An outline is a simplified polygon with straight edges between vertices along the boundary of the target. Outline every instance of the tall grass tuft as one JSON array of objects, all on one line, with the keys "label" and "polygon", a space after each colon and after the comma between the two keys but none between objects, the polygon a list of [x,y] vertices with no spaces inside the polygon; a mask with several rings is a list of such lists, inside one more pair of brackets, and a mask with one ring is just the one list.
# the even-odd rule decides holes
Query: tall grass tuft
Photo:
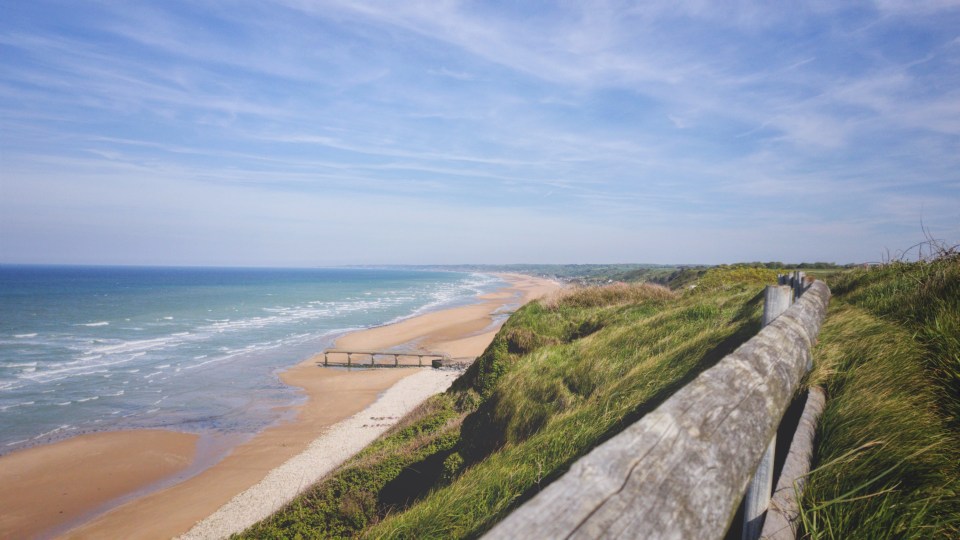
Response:
[{"label": "tall grass tuft", "polygon": [[649,283],[617,283],[611,285],[596,287],[570,287],[561,289],[542,301],[541,305],[548,309],[556,309],[560,307],[577,307],[584,308],[623,305],[651,301],[667,301],[675,298],[676,294],[668,288],[660,285]]},{"label": "tall grass tuft", "polygon": [[815,350],[816,366],[809,383],[824,385],[829,399],[819,427],[813,470],[801,502],[804,533],[806,538],[960,538],[960,438],[957,431],[956,343],[960,333],[957,315],[960,310],[960,271],[956,257],[915,263],[896,263],[878,268],[858,270],[838,276],[833,287],[835,297]]}]

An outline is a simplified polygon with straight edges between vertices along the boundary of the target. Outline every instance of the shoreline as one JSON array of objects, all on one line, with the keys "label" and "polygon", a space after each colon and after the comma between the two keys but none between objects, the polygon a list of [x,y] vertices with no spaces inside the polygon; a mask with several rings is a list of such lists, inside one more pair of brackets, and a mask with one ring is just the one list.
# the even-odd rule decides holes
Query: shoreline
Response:
[{"label": "shoreline", "polygon": [[[308,398],[305,403],[288,408],[288,419],[271,426],[237,445],[172,431],[152,430],[161,433],[151,448],[167,455],[164,459],[128,451],[129,445],[148,430],[96,433],[28,449],[0,457],[0,466],[9,455],[37,465],[29,473],[18,473],[0,492],[0,504],[24,498],[18,495],[25,490],[45,500],[46,513],[36,506],[22,505],[0,517],[0,536],[50,537],[58,534],[72,538],[121,537],[171,537],[184,533],[239,494],[261,482],[272,471],[306,451],[320,435],[352,419],[378,402],[392,387],[422,370],[408,369],[343,370],[318,368],[315,355],[280,373],[281,381],[297,388]],[[495,292],[477,296],[474,303],[418,315],[383,326],[347,333],[336,340],[336,347],[384,348],[405,345],[459,357],[478,356],[498,331],[497,310],[508,304],[523,304],[560,286],[542,278],[511,274],[498,274],[509,286]],[[91,487],[86,497],[77,497],[77,492],[58,488],[64,495],[41,489],[42,479],[57,478],[57,471],[65,467],[79,469],[89,473],[79,484]],[[212,445],[234,446],[223,458],[191,476],[186,474]],[[124,474],[114,474],[113,461],[124,454],[143,463]],[[42,452],[69,443],[71,448],[58,462]],[[66,510],[57,506],[71,497],[80,501]],[[159,465],[169,467],[169,463],[179,463],[179,469],[153,470]],[[146,488],[165,484],[164,488],[143,494]],[[192,438],[193,442],[185,445],[183,437]],[[124,486],[111,485],[115,479]],[[157,516],[165,516],[159,524]]]}]

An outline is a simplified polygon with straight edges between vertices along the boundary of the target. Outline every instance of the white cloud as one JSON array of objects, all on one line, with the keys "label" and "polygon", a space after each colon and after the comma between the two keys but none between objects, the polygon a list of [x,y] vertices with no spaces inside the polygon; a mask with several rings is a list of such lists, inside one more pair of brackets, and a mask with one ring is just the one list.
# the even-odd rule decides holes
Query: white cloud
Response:
[{"label": "white cloud", "polygon": [[[787,8],[748,2],[597,2],[537,7],[460,2],[290,2],[273,3],[99,5],[95,17],[70,22],[67,32],[35,20],[36,31],[0,24],[0,42],[8,55],[0,81],[0,114],[6,190],[25,194],[6,226],[54,232],[35,217],[74,205],[60,226],[71,231],[85,209],[98,215],[109,202],[150,234],[167,214],[180,216],[177,232],[158,232],[171,247],[193,224],[206,247],[222,234],[262,239],[262,254],[294,249],[297,244],[332,245],[321,231],[334,231],[386,256],[430,257],[429,245],[464,254],[471,245],[486,257],[562,257],[561,238],[577,260],[601,260],[626,251],[658,260],[730,260],[700,238],[706,226],[717,244],[737,245],[730,258],[779,249],[751,228],[773,216],[763,209],[775,207],[800,228],[835,252],[857,257],[913,225],[917,197],[932,223],[949,224],[959,203],[957,137],[960,131],[956,36],[949,5],[927,1],[918,10],[943,9],[939,18],[916,17],[910,22],[928,39],[889,43],[884,33],[910,14],[883,3],[880,15],[830,3]],[[389,205],[399,205],[443,219],[386,220]],[[370,212],[354,232],[349,216],[328,210],[328,201]],[[27,184],[75,196],[61,200]],[[222,200],[244,211],[220,212]],[[89,226],[107,235],[107,220]],[[226,258],[228,242],[210,251]],[[340,254],[362,254],[344,242]],[[310,216],[319,206],[330,218]],[[603,235],[623,239],[624,250]],[[97,198],[75,191],[86,185]],[[656,235],[675,234],[672,244]],[[497,242],[487,236],[513,234]]]}]

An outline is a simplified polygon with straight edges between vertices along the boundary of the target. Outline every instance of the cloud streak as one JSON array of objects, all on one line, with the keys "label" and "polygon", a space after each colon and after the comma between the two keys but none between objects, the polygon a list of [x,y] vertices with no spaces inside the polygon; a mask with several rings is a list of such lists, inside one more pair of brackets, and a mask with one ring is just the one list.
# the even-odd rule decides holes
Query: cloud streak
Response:
[{"label": "cloud streak", "polygon": [[[217,219],[191,218],[197,238],[220,239],[213,252],[165,242],[171,258],[185,263],[198,253],[219,253],[225,263],[240,264],[252,222],[284,239],[288,252],[266,249],[247,264],[327,264],[334,260],[329,249],[302,254],[315,239],[362,264],[377,258],[357,245],[384,250],[373,225],[382,226],[397,262],[434,262],[509,261],[510,254],[543,261],[635,260],[720,262],[741,259],[786,259],[769,223],[811,235],[809,258],[849,261],[875,259],[878,252],[915,243],[922,221],[942,236],[960,238],[960,8],[953,2],[835,4],[827,1],[788,8],[752,3],[606,1],[528,5],[453,1],[369,2],[276,0],[272,2],[177,2],[47,6],[44,1],[19,6],[0,22],[0,150],[4,164],[0,187],[6,205],[0,238],[0,262],[62,262],[53,246],[83,222],[103,236],[138,233],[149,245],[165,215],[198,215],[206,206]],[[330,201],[364,216],[363,231],[306,216],[304,201],[330,216]],[[124,252],[76,239],[95,258],[121,262]],[[220,201],[239,201],[244,219],[220,210]],[[727,245],[727,254],[700,240],[705,230]],[[392,208],[411,209],[404,220],[379,219]],[[59,207],[55,193],[73,193],[70,213]],[[109,214],[85,191],[113,201]],[[414,211],[444,219],[413,219]],[[459,237],[471,237],[469,253]],[[147,262],[140,254],[125,262]]]}]

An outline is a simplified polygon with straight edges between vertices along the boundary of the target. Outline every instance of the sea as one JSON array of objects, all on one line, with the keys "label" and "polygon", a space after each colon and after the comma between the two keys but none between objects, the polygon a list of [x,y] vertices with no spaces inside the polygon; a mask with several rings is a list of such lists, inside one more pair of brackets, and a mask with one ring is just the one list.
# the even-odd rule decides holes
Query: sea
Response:
[{"label": "sea", "polygon": [[161,428],[198,433],[254,434],[277,420],[304,397],[279,381],[277,373],[331,346],[336,337],[349,331],[387,324],[434,310],[462,305],[505,285],[498,277],[486,274],[392,269],[277,269],[26,266],[0,265],[0,455],[84,433],[122,429]]}]

